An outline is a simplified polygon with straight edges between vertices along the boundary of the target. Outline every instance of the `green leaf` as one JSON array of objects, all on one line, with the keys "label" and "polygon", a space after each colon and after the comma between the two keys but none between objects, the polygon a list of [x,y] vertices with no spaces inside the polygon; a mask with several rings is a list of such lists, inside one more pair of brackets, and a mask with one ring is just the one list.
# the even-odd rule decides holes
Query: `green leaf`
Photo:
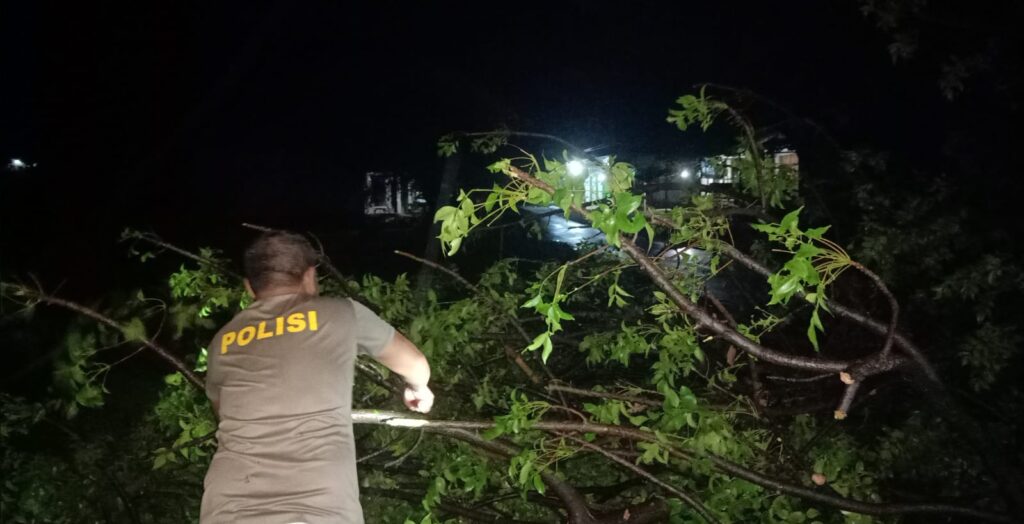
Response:
[{"label": "green leaf", "polygon": [[798,229],[799,219],[799,215],[803,208],[802,206],[784,216],[782,220],[780,221],[778,229],[781,231],[787,231],[794,234],[800,233]]},{"label": "green leaf", "polygon": [[461,245],[463,239],[461,238],[456,238],[452,240],[449,244],[449,248],[447,252],[447,256],[453,256],[458,250]]},{"label": "green leaf", "polygon": [[536,336],[534,340],[525,349],[528,351],[533,351],[539,348],[549,342],[550,337],[550,333],[545,332]]},{"label": "green leaf", "polygon": [[97,386],[93,384],[88,384],[77,391],[75,397],[75,401],[84,407],[99,407],[103,405],[103,399],[102,390]]},{"label": "green leaf", "polygon": [[555,299],[557,303],[559,292],[563,284],[568,265],[562,265],[557,275],[556,279],[555,294],[556,298]]},{"label": "green leaf", "polygon": [[520,306],[522,308],[535,308],[543,302],[543,295],[537,295],[532,298]]},{"label": "green leaf", "polygon": [[544,348],[542,354],[542,360],[545,364],[553,350],[553,344],[549,335],[544,341]]},{"label": "green leaf", "polygon": [[533,475],[533,485],[535,490],[539,493],[543,495],[545,493],[546,487],[540,474]]},{"label": "green leaf", "polygon": [[823,236],[830,228],[830,226],[823,226],[823,227],[808,229],[804,234],[811,239],[820,240]]},{"label": "green leaf", "polygon": [[524,463],[519,472],[518,479],[519,485],[526,485],[529,479],[530,473],[532,472],[534,464],[528,461]]},{"label": "green leaf", "polygon": [[127,341],[137,342],[138,341],[144,341],[146,338],[146,330],[145,326],[140,318],[136,317],[130,320],[127,324],[121,326],[121,330],[124,337]]},{"label": "green leaf", "polygon": [[817,331],[825,331],[819,317],[819,313],[816,307],[812,314],[811,319],[807,331],[807,336],[815,350],[819,352],[819,345],[817,337]]},{"label": "green leaf", "polygon": [[450,218],[457,212],[457,208],[450,206],[443,206],[436,211],[434,217],[434,222],[444,221]]},{"label": "green leaf", "polygon": [[511,166],[511,159],[502,159],[498,161],[491,164],[487,166],[487,170],[492,173],[507,173]]}]

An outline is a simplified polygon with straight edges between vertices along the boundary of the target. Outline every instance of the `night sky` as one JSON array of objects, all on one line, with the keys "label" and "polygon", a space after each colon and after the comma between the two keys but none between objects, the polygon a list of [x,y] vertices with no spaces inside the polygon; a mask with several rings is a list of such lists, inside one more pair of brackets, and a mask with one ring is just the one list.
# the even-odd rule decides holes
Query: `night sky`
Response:
[{"label": "night sky", "polygon": [[351,195],[368,169],[404,171],[429,184],[441,171],[434,144],[443,133],[505,127],[560,135],[585,147],[601,146],[625,159],[638,155],[681,156],[710,154],[699,137],[678,132],[663,119],[674,99],[704,81],[746,88],[774,100],[829,132],[843,146],[926,152],[935,148],[944,105],[934,75],[909,64],[894,66],[886,48],[888,38],[861,15],[855,2],[788,1],[784,2],[367,2],[355,8],[343,2],[69,2],[60,6],[34,2],[5,2],[1,18],[4,55],[0,155],[38,163],[38,169],[2,173],[3,266],[10,272],[35,271],[50,282],[109,274],[111,261],[125,258],[116,238],[124,226],[146,227],[184,245],[230,245],[245,221],[323,231],[345,227],[353,212]]}]

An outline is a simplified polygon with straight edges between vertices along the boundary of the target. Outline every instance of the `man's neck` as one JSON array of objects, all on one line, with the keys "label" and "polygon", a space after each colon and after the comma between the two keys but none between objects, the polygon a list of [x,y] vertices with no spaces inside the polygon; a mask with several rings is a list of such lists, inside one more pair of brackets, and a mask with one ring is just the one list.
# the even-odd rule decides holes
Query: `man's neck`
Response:
[{"label": "man's neck", "polygon": [[266,290],[255,295],[256,301],[269,299],[274,297],[286,295],[301,294],[305,292],[301,286],[292,286],[288,287],[280,287]]}]

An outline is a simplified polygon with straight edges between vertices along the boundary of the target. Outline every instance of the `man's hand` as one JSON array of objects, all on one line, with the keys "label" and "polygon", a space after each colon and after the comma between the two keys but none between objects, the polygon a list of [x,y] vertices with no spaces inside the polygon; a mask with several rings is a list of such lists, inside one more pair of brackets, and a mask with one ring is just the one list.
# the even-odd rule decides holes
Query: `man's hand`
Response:
[{"label": "man's hand", "polygon": [[405,405],[412,411],[420,413],[427,413],[431,410],[434,400],[434,395],[430,389],[426,386],[414,388],[410,386],[405,388],[404,397]]}]

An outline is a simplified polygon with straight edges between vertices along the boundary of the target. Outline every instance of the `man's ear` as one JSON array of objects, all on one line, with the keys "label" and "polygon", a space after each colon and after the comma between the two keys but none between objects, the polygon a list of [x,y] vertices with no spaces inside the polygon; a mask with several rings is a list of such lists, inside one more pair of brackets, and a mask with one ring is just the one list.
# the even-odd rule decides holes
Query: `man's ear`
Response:
[{"label": "man's ear", "polygon": [[256,295],[254,291],[248,278],[244,278],[243,281],[245,289],[248,294],[254,298],[255,298]]},{"label": "man's ear", "polygon": [[315,267],[310,267],[303,273],[302,282],[302,287],[304,292],[309,295],[318,295],[318,285],[316,269]]}]

